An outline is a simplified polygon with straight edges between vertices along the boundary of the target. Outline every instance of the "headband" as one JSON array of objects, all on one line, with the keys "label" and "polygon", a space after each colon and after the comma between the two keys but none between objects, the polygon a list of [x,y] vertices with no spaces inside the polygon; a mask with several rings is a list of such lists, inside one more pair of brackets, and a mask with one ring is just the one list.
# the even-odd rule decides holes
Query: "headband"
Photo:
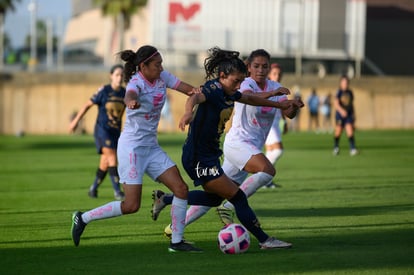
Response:
[{"label": "headband", "polygon": [[155,52],[143,61],[141,62],[144,63],[146,62],[157,54],[159,54],[158,50],[157,52],[156,50]]}]

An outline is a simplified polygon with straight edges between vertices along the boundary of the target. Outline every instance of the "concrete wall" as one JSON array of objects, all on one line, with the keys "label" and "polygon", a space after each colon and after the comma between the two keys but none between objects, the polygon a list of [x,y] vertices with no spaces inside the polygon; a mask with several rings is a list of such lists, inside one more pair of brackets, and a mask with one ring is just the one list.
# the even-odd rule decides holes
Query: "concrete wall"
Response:
[{"label": "concrete wall", "polygon": [[[68,133],[68,126],[71,114],[80,109],[97,89],[109,82],[109,74],[103,73],[17,73],[10,75],[2,75],[0,85],[0,134],[63,134]],[[351,87],[355,94],[355,103],[357,120],[355,125],[360,129],[403,129],[414,128],[414,78],[392,77],[365,77],[358,80],[351,80]],[[328,77],[322,80],[311,76],[306,76],[297,81],[293,75],[284,75],[283,84],[293,92],[299,89],[304,102],[309,95],[312,87],[316,87],[318,95],[323,96],[328,93],[335,94],[338,86],[338,76]],[[183,111],[186,97],[179,93],[171,91],[171,105],[175,125],[172,130],[178,129],[177,124]],[[203,83],[203,71],[184,72],[179,71],[174,73],[188,83],[198,86]],[[89,110],[84,119],[84,126],[88,134],[92,133],[98,108],[94,107]],[[300,117],[300,130],[306,130],[308,121],[308,111],[305,106]]]}]

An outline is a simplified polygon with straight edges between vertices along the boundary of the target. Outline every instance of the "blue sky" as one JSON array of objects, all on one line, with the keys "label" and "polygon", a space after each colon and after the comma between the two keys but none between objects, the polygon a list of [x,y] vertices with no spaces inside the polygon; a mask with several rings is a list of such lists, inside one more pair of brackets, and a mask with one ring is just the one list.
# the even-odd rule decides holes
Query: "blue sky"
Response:
[{"label": "blue sky", "polygon": [[[31,0],[21,0],[16,6],[15,12],[7,14],[5,19],[5,32],[9,35],[13,47],[19,47],[23,46],[25,37],[30,33],[30,13],[28,10],[28,6]],[[37,4],[37,16],[38,20],[51,20],[52,22],[55,35],[59,35],[58,22],[61,22],[62,28],[62,35],[66,28],[66,22],[70,19],[72,11],[71,0],[34,0]]]}]

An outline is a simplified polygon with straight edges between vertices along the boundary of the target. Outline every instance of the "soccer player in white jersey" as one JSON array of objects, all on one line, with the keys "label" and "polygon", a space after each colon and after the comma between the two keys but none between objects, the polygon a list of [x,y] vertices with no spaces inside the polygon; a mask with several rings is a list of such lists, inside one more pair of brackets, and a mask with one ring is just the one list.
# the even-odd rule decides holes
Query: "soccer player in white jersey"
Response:
[{"label": "soccer player in white jersey", "polygon": [[127,108],[125,125],[118,142],[118,153],[120,183],[123,183],[125,194],[125,200],[112,202],[83,213],[79,211],[72,214],[72,236],[75,246],[79,246],[80,238],[86,226],[91,221],[114,217],[137,212],[141,204],[143,177],[145,173],[154,180],[162,183],[171,190],[174,195],[171,211],[172,225],[172,238],[169,248],[170,252],[184,251],[191,252],[198,252],[202,250],[183,240],[184,223],[187,207],[188,187],[181,176],[176,165],[160,147],[157,138],[157,130],[162,108],[165,102],[167,88],[171,88],[187,95],[192,94],[198,90],[188,84],[181,81],[176,77],[163,69],[162,64],[162,57],[156,48],[152,46],[141,46],[137,52],[126,50],[121,52],[120,57],[125,63],[124,80],[128,83],[126,88],[125,103]]},{"label": "soccer player in white jersey", "polygon": [[[262,150],[271,127],[276,116],[281,115],[278,109],[269,109],[262,107],[255,107],[242,104],[236,103],[234,116],[232,122],[232,126],[226,136],[223,147],[224,155],[223,169],[229,177],[240,184],[240,187],[245,193],[249,197],[255,193],[258,189],[271,183],[276,174],[276,170],[272,162],[263,154]],[[259,49],[252,52],[247,60],[247,64],[249,72],[249,77],[245,79],[240,88],[242,93],[252,94],[260,96],[281,87],[280,83],[270,80],[268,76],[270,69],[270,56],[264,49]],[[230,202],[226,202],[221,206],[216,209],[223,223],[228,224],[233,222],[233,206]],[[268,98],[277,101],[283,101],[288,99],[285,95]]]}]

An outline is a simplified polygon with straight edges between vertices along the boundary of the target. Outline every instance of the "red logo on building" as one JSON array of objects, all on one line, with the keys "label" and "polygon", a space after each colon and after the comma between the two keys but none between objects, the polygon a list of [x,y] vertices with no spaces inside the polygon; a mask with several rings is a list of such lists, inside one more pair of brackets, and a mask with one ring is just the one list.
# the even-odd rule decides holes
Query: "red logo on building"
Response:
[{"label": "red logo on building", "polygon": [[170,2],[169,5],[169,23],[178,23],[176,22],[180,20],[180,16],[184,21],[187,21],[195,15],[201,9],[201,5],[200,3],[196,3],[190,4],[191,5],[185,7],[182,3],[176,2]]}]

